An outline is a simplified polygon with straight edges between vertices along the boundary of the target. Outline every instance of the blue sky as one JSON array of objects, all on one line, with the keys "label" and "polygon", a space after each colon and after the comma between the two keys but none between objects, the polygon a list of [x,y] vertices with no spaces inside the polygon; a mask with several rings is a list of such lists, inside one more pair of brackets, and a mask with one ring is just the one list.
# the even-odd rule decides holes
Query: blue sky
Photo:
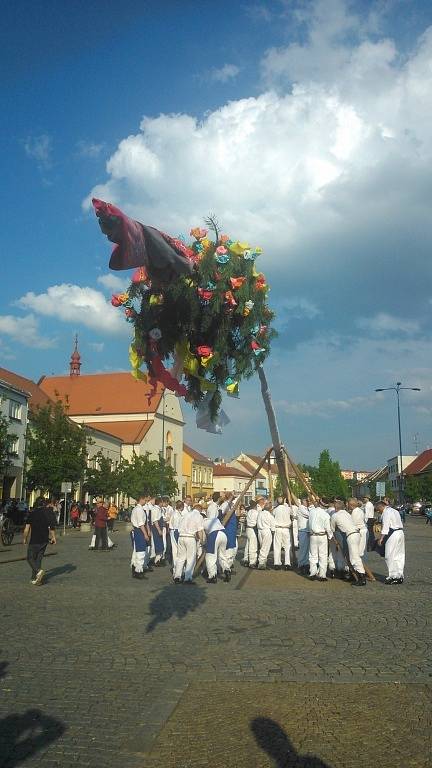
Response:
[{"label": "blue sky", "polygon": [[[279,333],[267,369],[284,439],[297,459],[312,463],[325,446],[346,466],[371,469],[396,453],[395,403],[390,394],[376,395],[373,389],[400,380],[423,391],[405,394],[403,409],[405,453],[413,453],[416,432],[420,449],[432,444],[431,321],[432,10],[430,3],[411,0],[349,3],[342,0],[243,2],[80,2],[45,1],[42,9],[32,2],[10,3],[2,15],[1,66],[6,75],[1,90],[2,232],[2,306],[0,310],[0,365],[31,377],[66,371],[74,333],[78,331],[84,372],[127,369],[128,328],[106,303],[123,275],[108,273],[109,245],[102,237],[87,203],[92,194],[114,202],[140,220],[176,234],[198,224],[209,211],[216,211],[230,235],[259,243],[264,250],[260,266],[270,280]],[[230,456],[240,450],[259,451],[268,444],[267,425],[262,415],[258,381],[243,385],[240,400],[225,404],[232,422],[218,438],[196,430],[191,412],[186,408],[188,442],[210,455]]]}]

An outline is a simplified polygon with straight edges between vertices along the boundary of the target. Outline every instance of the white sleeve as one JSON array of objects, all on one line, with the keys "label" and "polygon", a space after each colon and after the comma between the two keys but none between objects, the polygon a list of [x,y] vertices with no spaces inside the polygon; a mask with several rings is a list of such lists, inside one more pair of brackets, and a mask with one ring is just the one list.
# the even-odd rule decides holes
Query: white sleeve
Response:
[{"label": "white sleeve", "polygon": [[382,514],[382,524],[381,535],[383,536],[388,534],[389,532],[390,525],[389,524],[389,520],[390,516],[387,510],[388,509],[385,509]]}]

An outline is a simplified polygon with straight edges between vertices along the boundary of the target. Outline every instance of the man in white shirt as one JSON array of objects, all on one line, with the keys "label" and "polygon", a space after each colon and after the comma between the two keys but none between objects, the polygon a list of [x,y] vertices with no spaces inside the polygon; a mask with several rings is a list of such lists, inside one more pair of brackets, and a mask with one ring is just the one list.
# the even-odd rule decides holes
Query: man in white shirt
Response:
[{"label": "man in white shirt", "polygon": [[133,548],[131,560],[132,577],[138,579],[145,579],[144,572],[145,554],[149,547],[149,539],[147,523],[147,514],[144,508],[146,497],[141,494],[136,505],[133,509],[131,515],[131,523],[133,527],[131,534]]},{"label": "man in white shirt", "polygon": [[399,512],[385,503],[380,501],[376,505],[376,509],[381,515],[381,521],[382,525],[380,538],[378,543],[381,545],[385,544],[385,558],[388,571],[388,576],[386,579],[386,584],[402,584],[404,580],[405,550],[405,539],[402,520]]},{"label": "man in white shirt", "polygon": [[181,518],[185,512],[184,509],[184,501],[177,501],[176,503],[174,512],[171,516],[169,522],[169,530],[171,542],[172,560],[172,573],[174,573],[177,558],[179,530],[178,529]]},{"label": "man in white shirt", "polygon": [[309,511],[307,505],[307,498],[302,499],[297,501],[298,540],[299,541],[298,560],[299,572],[305,574],[309,572]]},{"label": "man in white shirt", "polygon": [[204,520],[204,528],[206,535],[205,551],[206,549],[205,561],[208,575],[207,579],[207,583],[213,584],[217,583],[217,577],[218,567],[223,572],[225,582],[229,581],[231,576],[229,564],[226,554],[227,538],[225,530],[221,522],[217,516]]},{"label": "man in white shirt", "polygon": [[260,548],[258,562],[258,570],[267,570],[267,561],[270,550],[275,529],[275,521],[270,509],[270,502],[264,504],[264,508],[258,513],[257,519],[258,537]]},{"label": "man in white shirt", "polygon": [[334,533],[338,528],[346,537],[347,544],[350,562],[357,575],[357,581],[353,581],[353,586],[366,586],[366,579],[365,570],[359,553],[360,535],[349,513],[344,508],[344,502],[337,500],[335,502],[335,512],[331,518],[331,528]]},{"label": "man in white shirt", "polygon": [[317,579],[322,582],[327,581],[328,551],[328,543],[332,538],[333,534],[330,525],[330,517],[327,511],[321,506],[315,506],[314,504],[309,507],[309,533],[310,537],[309,550],[309,578],[313,580]]},{"label": "man in white shirt", "polygon": [[373,503],[370,500],[370,496],[363,496],[363,508],[365,513],[365,517],[366,525],[368,530],[368,534],[367,549],[370,550],[373,542],[375,538],[373,529],[374,521],[374,516],[375,512]]},{"label": "man in white shirt", "polygon": [[257,524],[258,510],[256,501],[251,501],[249,508],[246,514],[246,541],[242,564],[247,567],[255,568],[257,564],[258,552]]},{"label": "man in white shirt", "polygon": [[281,570],[282,566],[281,555],[284,549],[284,562],[285,570],[291,570],[291,557],[290,559],[291,544],[290,529],[292,525],[291,512],[290,506],[284,501],[283,497],[278,497],[277,501],[277,505],[273,510],[273,514],[275,527],[273,544],[274,550],[274,570]]},{"label": "man in white shirt", "polygon": [[194,509],[185,513],[179,521],[178,528],[179,533],[176,564],[174,571],[174,583],[180,584],[184,568],[184,584],[192,584],[197,552],[196,541],[203,542],[203,533],[204,529],[202,516],[198,510]]},{"label": "man in white shirt", "polygon": [[184,498],[185,512],[191,511],[193,506],[192,496],[188,495]]},{"label": "man in white shirt", "polygon": [[171,539],[169,532],[169,523],[171,518],[174,513],[174,509],[171,504],[169,497],[163,497],[161,506],[164,522],[163,530],[162,530],[164,546],[163,559],[167,559],[172,564]]},{"label": "man in white shirt", "polygon": [[359,554],[362,559],[365,554],[367,542],[367,535],[368,531],[365,516],[365,510],[359,506],[359,501],[355,498],[349,498],[347,504],[349,513],[350,513],[353,521],[360,536],[359,543]]},{"label": "man in white shirt", "polygon": [[207,519],[218,518],[219,514],[220,493],[217,491],[212,494],[211,500],[207,506],[206,515]]}]

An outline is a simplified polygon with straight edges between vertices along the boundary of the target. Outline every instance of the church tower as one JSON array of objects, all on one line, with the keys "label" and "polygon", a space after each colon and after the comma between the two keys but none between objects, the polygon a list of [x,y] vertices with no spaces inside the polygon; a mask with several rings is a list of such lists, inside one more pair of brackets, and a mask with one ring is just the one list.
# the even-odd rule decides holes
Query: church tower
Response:
[{"label": "church tower", "polygon": [[78,349],[78,336],[76,333],[75,338],[75,347],[70,359],[70,377],[76,376],[80,376],[81,358]]}]

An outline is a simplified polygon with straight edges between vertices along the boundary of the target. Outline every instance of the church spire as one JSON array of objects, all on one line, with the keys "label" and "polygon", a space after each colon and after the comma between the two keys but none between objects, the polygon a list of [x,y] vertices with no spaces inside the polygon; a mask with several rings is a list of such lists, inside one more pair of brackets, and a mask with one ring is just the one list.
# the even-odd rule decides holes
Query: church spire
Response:
[{"label": "church spire", "polygon": [[78,350],[78,336],[76,333],[75,338],[75,343],[74,350],[72,353],[70,360],[70,376],[79,376],[80,374],[81,361],[81,357]]}]

